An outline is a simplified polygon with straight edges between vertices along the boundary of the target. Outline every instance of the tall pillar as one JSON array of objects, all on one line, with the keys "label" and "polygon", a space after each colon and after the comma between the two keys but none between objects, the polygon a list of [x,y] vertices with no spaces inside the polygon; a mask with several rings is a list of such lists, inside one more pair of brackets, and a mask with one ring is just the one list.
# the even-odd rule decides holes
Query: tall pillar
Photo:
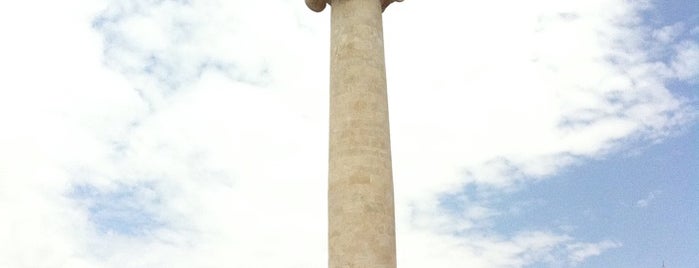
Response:
[{"label": "tall pillar", "polygon": [[[382,12],[393,0],[327,0],[332,6],[331,23],[330,112],[328,213],[329,217],[329,268],[396,268],[395,223],[386,78],[383,41]],[[321,11],[325,8],[326,0],[305,0],[308,7],[315,11]]]}]

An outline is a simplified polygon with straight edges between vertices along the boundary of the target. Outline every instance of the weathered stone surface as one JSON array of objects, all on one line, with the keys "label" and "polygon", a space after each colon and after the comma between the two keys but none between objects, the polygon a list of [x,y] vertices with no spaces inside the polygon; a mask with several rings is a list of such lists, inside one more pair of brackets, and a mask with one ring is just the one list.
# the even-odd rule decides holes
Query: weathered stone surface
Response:
[{"label": "weathered stone surface", "polygon": [[[329,186],[328,192],[329,234],[329,268],[396,268],[396,255],[393,190],[386,77],[383,44],[382,11],[391,1],[367,0],[332,0],[330,103]],[[313,6],[325,1],[306,0],[314,11],[320,6]]]},{"label": "weathered stone surface", "polygon": [[[310,9],[316,12],[319,12],[325,9],[326,4],[332,4],[333,0],[310,0],[305,0],[306,4],[309,8]],[[401,2],[404,0],[380,0],[381,2],[382,10],[386,10],[384,9],[389,6],[392,2]],[[345,0],[334,0],[335,1],[335,2],[342,1],[347,1]]]},{"label": "weathered stone surface", "polygon": [[316,12],[320,12],[320,11],[324,10],[327,2],[327,0],[305,0],[305,2],[308,8]]}]

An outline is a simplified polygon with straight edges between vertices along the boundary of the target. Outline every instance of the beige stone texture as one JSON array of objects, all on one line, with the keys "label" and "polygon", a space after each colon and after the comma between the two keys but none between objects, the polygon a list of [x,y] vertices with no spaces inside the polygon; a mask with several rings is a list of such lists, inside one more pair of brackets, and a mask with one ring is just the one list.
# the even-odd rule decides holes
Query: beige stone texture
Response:
[{"label": "beige stone texture", "polygon": [[[305,0],[306,4],[309,8],[310,9],[314,11],[319,12],[325,9],[327,3],[328,4],[332,4],[332,2],[343,1],[347,1],[345,0]],[[401,2],[404,0],[380,0],[382,9],[383,11],[387,7],[393,2]]]},{"label": "beige stone texture", "polygon": [[[332,0],[331,29],[330,123],[328,208],[329,218],[329,268],[396,268],[395,224],[387,91],[383,41],[382,12],[393,0]],[[320,11],[325,7],[326,0],[305,0],[311,10]]]}]

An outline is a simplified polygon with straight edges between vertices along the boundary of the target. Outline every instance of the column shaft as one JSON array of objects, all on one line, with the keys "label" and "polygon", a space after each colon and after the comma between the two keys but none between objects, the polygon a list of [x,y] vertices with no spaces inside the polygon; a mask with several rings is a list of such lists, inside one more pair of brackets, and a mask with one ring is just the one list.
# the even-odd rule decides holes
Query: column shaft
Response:
[{"label": "column shaft", "polygon": [[329,209],[329,268],[396,268],[394,205],[387,96],[382,23],[382,2],[378,0],[332,0],[330,99],[329,190],[328,195]]}]

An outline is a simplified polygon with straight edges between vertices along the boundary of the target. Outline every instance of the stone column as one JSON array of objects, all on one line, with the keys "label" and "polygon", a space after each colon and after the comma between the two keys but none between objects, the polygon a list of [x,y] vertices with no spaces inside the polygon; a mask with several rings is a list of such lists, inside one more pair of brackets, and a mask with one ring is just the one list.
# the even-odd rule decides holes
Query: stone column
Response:
[{"label": "stone column", "polygon": [[[382,24],[382,12],[393,0],[328,0],[332,6],[331,23],[330,112],[328,215],[329,213],[329,268],[396,268],[395,224],[388,110]],[[305,0],[308,7],[315,11],[322,11],[326,4],[326,0]]]}]

